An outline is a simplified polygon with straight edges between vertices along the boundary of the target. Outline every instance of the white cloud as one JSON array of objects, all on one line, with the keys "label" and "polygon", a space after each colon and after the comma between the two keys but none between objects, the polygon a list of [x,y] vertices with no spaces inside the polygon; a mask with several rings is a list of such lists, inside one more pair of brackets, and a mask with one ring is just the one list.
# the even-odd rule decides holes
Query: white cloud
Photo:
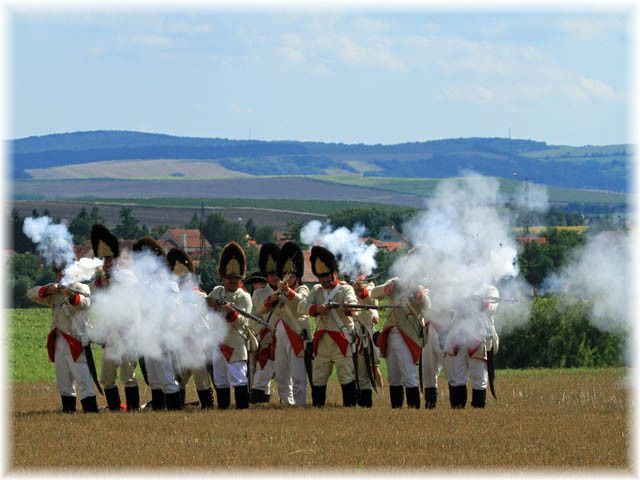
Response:
[{"label": "white cloud", "polygon": [[231,103],[229,106],[229,111],[234,114],[239,115],[245,115],[253,113],[253,110],[249,107],[235,103]]},{"label": "white cloud", "polygon": [[124,36],[120,37],[119,41],[120,45],[149,48],[170,48],[176,44],[171,37],[158,35],[132,35],[130,36]]},{"label": "white cloud", "polygon": [[466,84],[453,84],[451,85],[447,85],[442,88],[442,93],[447,100],[465,103],[469,102],[476,104],[481,104],[491,102],[495,97],[494,92],[490,89],[480,85]]},{"label": "white cloud", "polygon": [[578,41],[590,41],[604,38],[613,34],[619,34],[624,33],[629,28],[629,24],[623,16],[592,16],[594,17],[564,18],[556,20],[555,27],[561,32],[569,36]]},{"label": "white cloud", "polygon": [[571,98],[577,101],[584,101],[589,102],[593,101],[614,102],[621,100],[623,96],[620,94],[616,93],[614,89],[605,83],[599,80],[578,75],[574,82],[565,85],[565,89]]}]

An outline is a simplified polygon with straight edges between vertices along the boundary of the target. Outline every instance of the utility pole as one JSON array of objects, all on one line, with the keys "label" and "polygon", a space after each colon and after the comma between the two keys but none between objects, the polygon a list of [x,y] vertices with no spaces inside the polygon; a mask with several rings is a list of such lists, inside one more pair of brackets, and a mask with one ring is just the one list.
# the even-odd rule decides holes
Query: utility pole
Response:
[{"label": "utility pole", "polygon": [[202,262],[204,258],[204,206],[204,202],[201,202],[200,217],[200,229],[199,227],[200,233],[200,261]]}]

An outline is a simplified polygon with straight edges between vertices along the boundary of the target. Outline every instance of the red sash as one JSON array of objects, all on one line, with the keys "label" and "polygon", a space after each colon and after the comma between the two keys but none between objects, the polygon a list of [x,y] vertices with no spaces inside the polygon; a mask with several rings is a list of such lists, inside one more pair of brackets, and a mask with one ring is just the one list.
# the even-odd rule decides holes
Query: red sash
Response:
[{"label": "red sash", "polygon": [[[412,358],[414,362],[418,362],[421,354],[421,347],[410,337],[404,333],[401,329],[396,327],[410,351]],[[388,336],[391,330],[395,326],[388,326],[383,329],[378,338],[377,345],[380,349],[382,357],[386,358],[387,352],[387,348]]]},{"label": "red sash", "polygon": [[73,360],[76,361],[83,352],[83,347],[81,342],[75,338],[61,331],[54,327],[49,333],[47,339],[47,349],[49,358],[52,363],[55,362],[55,352],[56,336],[56,332],[59,332],[69,345]]},{"label": "red sash", "polygon": [[223,344],[219,344],[219,349],[224,356],[227,362],[229,363],[233,353],[234,349],[234,348]]},{"label": "red sash", "polygon": [[304,347],[304,342],[300,336],[288,325],[286,321],[281,320],[284,326],[287,335],[289,339],[294,353],[297,356],[303,351]]},{"label": "red sash", "polygon": [[330,330],[317,330],[314,336],[313,342],[314,356],[318,355],[317,354],[319,341],[323,334],[328,334],[338,346],[342,354],[346,356],[347,354],[349,343],[345,335],[341,332]]}]

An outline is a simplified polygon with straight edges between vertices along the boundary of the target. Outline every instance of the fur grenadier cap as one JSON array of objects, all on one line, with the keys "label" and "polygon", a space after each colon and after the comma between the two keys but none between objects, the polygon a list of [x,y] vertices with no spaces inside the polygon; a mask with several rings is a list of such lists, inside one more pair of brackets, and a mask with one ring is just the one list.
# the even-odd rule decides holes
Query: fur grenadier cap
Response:
[{"label": "fur grenadier cap", "polygon": [[100,258],[113,257],[115,258],[119,256],[120,249],[119,248],[119,243],[117,237],[110,232],[106,227],[100,224],[94,224],[91,229],[91,243],[94,255],[94,257]]},{"label": "fur grenadier cap", "polygon": [[132,250],[135,252],[150,251],[148,252],[154,253],[158,256],[164,257],[165,255],[163,248],[158,244],[156,240],[149,236],[145,236],[136,241],[132,246]]},{"label": "fur grenadier cap", "polygon": [[261,246],[259,254],[258,265],[261,273],[265,276],[269,274],[273,274],[277,272],[277,261],[280,249],[276,244],[272,243],[266,243]]},{"label": "fur grenadier cap", "polygon": [[314,246],[311,250],[310,260],[313,274],[318,277],[334,272],[338,272],[338,266],[336,258],[332,252],[325,248],[320,246]]},{"label": "fur grenadier cap", "polygon": [[194,273],[194,266],[192,260],[187,253],[180,249],[176,248],[172,248],[167,255],[167,260],[170,268],[175,275],[180,276]]},{"label": "fur grenadier cap", "polygon": [[303,277],[304,273],[304,262],[303,253],[300,247],[296,244],[292,242],[287,242],[282,247],[278,256],[277,267],[278,276],[282,278],[287,274],[291,272],[295,273],[299,279]]},{"label": "fur grenadier cap", "polygon": [[226,244],[221,253],[218,268],[218,273],[220,277],[237,277],[244,278],[246,271],[246,260],[244,252],[240,245],[233,241]]}]

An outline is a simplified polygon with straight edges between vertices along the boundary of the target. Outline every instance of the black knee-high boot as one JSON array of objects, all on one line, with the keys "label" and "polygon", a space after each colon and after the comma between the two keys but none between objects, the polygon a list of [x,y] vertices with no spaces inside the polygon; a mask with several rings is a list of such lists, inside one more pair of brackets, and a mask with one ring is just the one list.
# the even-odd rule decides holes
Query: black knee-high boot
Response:
[{"label": "black knee-high boot", "polygon": [[119,411],[121,408],[121,401],[119,391],[117,386],[112,387],[104,389],[104,393],[107,401],[107,406],[110,411]]},{"label": "black knee-high boot", "polygon": [[407,406],[411,408],[420,409],[420,392],[419,387],[406,387],[406,392]]},{"label": "black knee-high boot", "polygon": [[62,412],[65,413],[75,413],[76,411],[76,397],[72,396],[69,396],[61,395],[62,408]]},{"label": "black knee-high boot", "polygon": [[178,394],[179,392],[179,400],[182,407],[184,407],[186,398],[186,389],[184,388],[180,388]]},{"label": "black knee-high boot", "polygon": [[152,389],[151,392],[152,397],[151,402],[152,409],[155,411],[159,411],[165,409],[165,397],[164,392],[160,389]]},{"label": "black knee-high boot", "polygon": [[357,402],[357,392],[356,383],[357,382],[353,381],[345,385],[341,385],[343,398],[343,407],[351,407],[356,406]]},{"label": "black knee-high boot", "polygon": [[213,408],[213,392],[211,388],[203,390],[197,390],[197,391],[201,406],[201,409],[209,409]]},{"label": "black knee-high boot", "polygon": [[218,409],[228,409],[230,405],[230,387],[220,388],[216,387],[215,389],[218,400]]},{"label": "black knee-high boot", "polygon": [[245,409],[249,407],[249,391],[247,385],[243,385],[234,387],[235,401],[236,405],[236,409]]},{"label": "black knee-high boot", "polygon": [[401,408],[403,404],[404,400],[404,390],[402,385],[391,385],[389,386],[391,405],[391,409]]},{"label": "black knee-high boot", "polygon": [[453,386],[449,385],[449,390],[450,402],[451,408],[456,409],[464,409],[466,405],[467,399],[467,390],[466,385],[457,386]]},{"label": "black knee-high boot", "polygon": [[165,396],[165,402],[167,410],[172,411],[178,410],[182,410],[182,405],[180,399],[180,395],[179,391],[172,393],[165,393],[164,398]]},{"label": "black knee-high boot", "polygon": [[92,396],[86,397],[82,399],[81,398],[81,403],[83,410],[84,413],[98,413],[98,408],[96,396]]},{"label": "black knee-high boot", "polygon": [[312,405],[315,407],[323,407],[326,402],[326,385],[324,386],[312,386]]},{"label": "black knee-high boot", "polygon": [[372,390],[370,389],[362,389],[360,390],[360,394],[358,397],[358,405],[362,407],[369,408],[373,407],[372,406]]},{"label": "black knee-high boot", "polygon": [[425,404],[425,408],[432,409],[436,408],[438,395],[437,388],[434,387],[424,388]]},{"label": "black knee-high boot", "polygon": [[475,408],[485,408],[486,402],[486,389],[482,390],[472,389],[472,397],[471,406]]},{"label": "black knee-high boot", "polygon": [[140,404],[139,389],[137,385],[133,386],[125,387],[125,397],[128,411],[135,411],[139,410]]}]

